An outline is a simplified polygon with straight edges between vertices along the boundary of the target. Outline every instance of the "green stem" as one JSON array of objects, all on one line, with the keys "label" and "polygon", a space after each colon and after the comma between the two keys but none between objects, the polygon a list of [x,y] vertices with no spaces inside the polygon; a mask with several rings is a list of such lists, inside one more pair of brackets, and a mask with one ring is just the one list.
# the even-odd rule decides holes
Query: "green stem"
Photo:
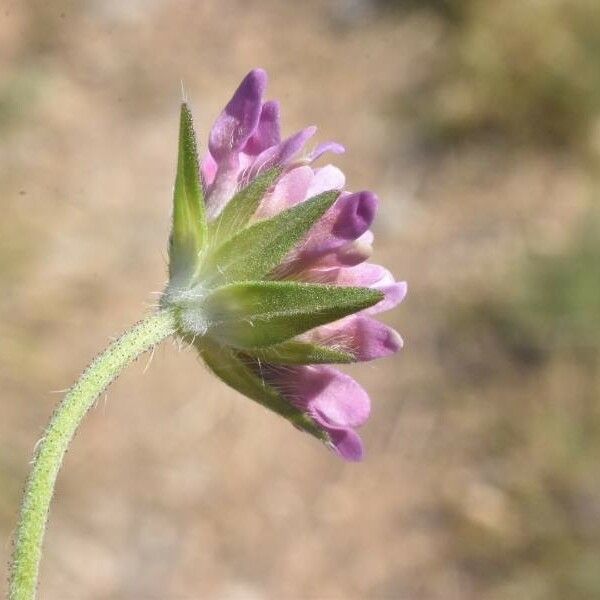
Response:
[{"label": "green stem", "polygon": [[66,395],[55,411],[47,428],[35,451],[32,470],[26,485],[16,534],[10,574],[9,595],[10,600],[30,600],[35,599],[42,544],[50,505],[59,469],[66,451],[82,419],[100,395],[125,367],[140,355],[153,347],[175,331],[173,315],[167,311],[161,311],[141,321],[128,330],[93,361]]}]

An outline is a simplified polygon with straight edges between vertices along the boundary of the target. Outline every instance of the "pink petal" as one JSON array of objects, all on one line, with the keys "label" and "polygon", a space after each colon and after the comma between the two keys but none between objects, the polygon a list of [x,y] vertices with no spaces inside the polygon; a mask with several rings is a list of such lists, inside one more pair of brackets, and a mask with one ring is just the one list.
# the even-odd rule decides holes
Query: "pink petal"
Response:
[{"label": "pink petal", "polygon": [[345,286],[369,287],[381,282],[390,283],[394,283],[393,277],[389,271],[382,266],[372,263],[364,263],[351,267],[341,267],[324,270],[313,270],[308,273],[315,276],[315,281]]},{"label": "pink petal", "polygon": [[331,367],[319,365],[313,366],[296,367],[283,373],[283,383],[285,390],[289,390],[289,401],[298,408],[308,413],[320,424],[326,427],[342,428],[360,426],[367,420],[370,412],[370,400],[368,395],[362,387],[351,377]]},{"label": "pink petal", "polygon": [[268,218],[273,216],[284,210],[301,202],[306,198],[307,192],[313,180],[313,170],[308,166],[302,166],[293,169],[282,176],[274,187],[273,191],[264,198],[256,214],[256,218]]},{"label": "pink petal", "polygon": [[353,430],[349,428],[338,429],[330,428],[325,428],[330,438],[332,449],[340,455],[344,459],[350,462],[358,462],[362,460],[364,456],[363,444],[359,435]]},{"label": "pink petal", "polygon": [[267,76],[265,71],[261,69],[254,69],[246,76],[221,114],[217,119],[210,133],[209,140],[209,149],[216,162],[220,163],[229,160],[232,154],[241,150],[257,127],[262,107],[261,99],[267,82]]},{"label": "pink petal", "polygon": [[372,255],[372,246],[367,242],[363,241],[363,235],[356,240],[337,246],[333,245],[320,253],[309,254],[302,256],[292,266],[294,270],[303,270],[311,268],[320,269],[338,267],[351,267],[359,264],[367,260]]},{"label": "pink petal", "polygon": [[374,235],[372,231],[371,230],[367,230],[366,232],[359,237],[356,241],[367,245],[372,246],[372,245],[374,241]]},{"label": "pink petal", "polygon": [[312,183],[307,192],[307,198],[309,198],[324,192],[332,190],[343,190],[345,183],[345,174],[339,169],[332,165],[327,165],[314,171],[314,178]]},{"label": "pink petal", "polygon": [[359,240],[356,240],[336,250],[336,252],[329,256],[324,258],[323,262],[324,264],[337,265],[354,266],[367,260],[372,255],[372,246]]},{"label": "pink petal", "polygon": [[357,361],[368,361],[391,355],[401,349],[403,345],[402,339],[396,331],[382,323],[369,317],[361,315],[353,315],[328,325],[321,326],[309,332],[302,337],[312,342],[339,349],[352,353]]},{"label": "pink petal", "polygon": [[217,171],[217,164],[210,152],[206,152],[206,153],[202,159],[200,167],[202,179],[205,189],[213,184]]},{"label": "pink petal", "polygon": [[384,285],[373,285],[372,287],[379,290],[384,293],[384,299],[377,304],[363,311],[367,314],[377,314],[392,309],[403,301],[407,292],[407,283],[403,281]]}]

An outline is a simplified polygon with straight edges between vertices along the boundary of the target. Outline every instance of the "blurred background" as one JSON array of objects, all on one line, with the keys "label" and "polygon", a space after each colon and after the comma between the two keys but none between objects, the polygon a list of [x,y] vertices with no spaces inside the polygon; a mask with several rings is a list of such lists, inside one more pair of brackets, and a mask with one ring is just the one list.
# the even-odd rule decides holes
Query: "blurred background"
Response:
[{"label": "blurred background", "polygon": [[361,465],[346,465],[311,439],[210,377],[193,353],[167,344],[129,369],[91,411],[70,450],[59,479],[42,564],[41,599],[295,599],[588,599],[600,597],[600,210],[600,5],[597,0],[308,0],[298,3],[269,0],[126,0],[0,0],[0,360],[0,525],[2,586],[21,492],[32,452],[61,393],[108,340],[149,310],[164,283],[181,80],[193,105],[200,140],[245,73],[256,65],[270,71],[269,96],[281,99],[286,134],[312,122],[320,125],[319,140],[338,139],[349,150],[335,161],[346,171],[351,189],[373,189],[382,197],[375,258],[409,281],[407,302],[385,318],[403,333],[407,346],[399,356],[352,370],[374,398],[372,418],[362,431],[369,455]]}]

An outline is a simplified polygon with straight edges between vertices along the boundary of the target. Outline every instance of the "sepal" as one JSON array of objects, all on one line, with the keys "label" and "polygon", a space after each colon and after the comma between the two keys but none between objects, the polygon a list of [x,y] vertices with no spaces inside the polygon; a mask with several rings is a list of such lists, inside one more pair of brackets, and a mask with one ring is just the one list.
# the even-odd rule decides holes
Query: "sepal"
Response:
[{"label": "sepal", "polygon": [[183,103],[181,108],[177,170],[174,190],[173,209],[173,218],[169,249],[169,268],[170,284],[179,287],[184,287],[191,278],[196,269],[200,254],[207,239],[207,227],[202,186],[200,180],[196,142],[191,113],[187,105]]},{"label": "sepal", "polygon": [[[286,281],[259,281],[237,283],[223,286],[210,293],[197,305],[207,326],[207,333],[224,343],[240,348],[253,348],[269,346],[283,342],[320,325],[334,321],[373,305],[383,298],[382,292],[368,288],[342,287]],[[192,306],[187,310],[196,310]],[[192,323],[194,319],[185,319]]]},{"label": "sepal", "polygon": [[215,246],[226,241],[245,227],[256,211],[262,199],[281,174],[281,168],[274,168],[265,172],[240,191],[227,203],[222,211],[209,225],[209,232],[211,240],[211,244]]},{"label": "sepal", "polygon": [[246,353],[262,361],[274,364],[300,365],[317,364],[342,364],[356,362],[355,356],[349,352],[317,344],[296,340],[290,340],[270,346],[244,350]]},{"label": "sepal", "polygon": [[252,399],[268,409],[282,416],[297,428],[310,434],[326,443],[331,443],[327,434],[315,422],[312,418],[286,401],[276,389],[264,381],[258,374],[260,370],[260,364],[252,359],[237,353],[231,349],[203,339],[195,342],[196,347],[205,363],[211,371],[225,383],[242,394]]},{"label": "sepal", "polygon": [[279,266],[287,254],[298,244],[311,228],[333,204],[339,195],[338,191],[323,193],[284,211],[269,219],[261,221],[244,229],[212,252],[203,265],[197,279],[210,287],[229,282],[258,280],[268,275],[275,267]]}]

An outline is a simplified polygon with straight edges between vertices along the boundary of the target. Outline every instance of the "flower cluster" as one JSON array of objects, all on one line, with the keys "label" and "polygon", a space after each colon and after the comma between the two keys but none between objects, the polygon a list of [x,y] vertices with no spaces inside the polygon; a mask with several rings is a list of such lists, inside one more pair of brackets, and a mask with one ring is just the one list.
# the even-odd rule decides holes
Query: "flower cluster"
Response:
[{"label": "flower cluster", "polygon": [[345,175],[333,165],[312,166],[324,153],[343,153],[343,146],[328,141],[307,152],[304,148],[317,129],[312,126],[281,140],[278,102],[263,100],[267,73],[255,68],[245,78],[211,129],[207,151],[199,166],[189,108],[183,104],[170,252],[170,280],[161,303],[176,314],[180,334],[195,345],[208,367],[227,384],[291,421],[295,426],[320,438],[347,460],[361,460],[364,451],[356,429],[367,420],[370,410],[369,396],[356,381],[329,364],[367,361],[394,353],[403,346],[399,334],[372,317],[399,304],[407,291],[405,282],[396,282],[388,269],[368,262],[374,235],[369,231],[377,210],[378,199],[372,192],[345,192]]}]

